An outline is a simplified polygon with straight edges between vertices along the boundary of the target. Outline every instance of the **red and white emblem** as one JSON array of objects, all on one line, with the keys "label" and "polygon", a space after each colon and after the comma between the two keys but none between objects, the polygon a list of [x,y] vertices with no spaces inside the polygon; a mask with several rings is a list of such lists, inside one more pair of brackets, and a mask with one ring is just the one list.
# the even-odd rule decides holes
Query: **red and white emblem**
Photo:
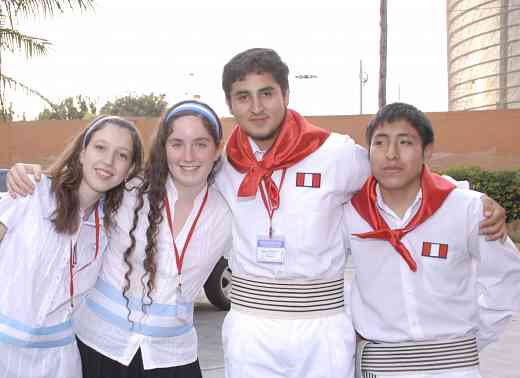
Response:
[{"label": "red and white emblem", "polygon": [[429,242],[423,242],[422,252],[422,256],[429,257],[433,257],[447,259],[448,249],[448,244],[437,243]]},{"label": "red and white emblem", "polygon": [[301,187],[320,188],[321,184],[321,174],[319,173],[307,173],[297,172],[296,175],[296,185],[297,187]]}]

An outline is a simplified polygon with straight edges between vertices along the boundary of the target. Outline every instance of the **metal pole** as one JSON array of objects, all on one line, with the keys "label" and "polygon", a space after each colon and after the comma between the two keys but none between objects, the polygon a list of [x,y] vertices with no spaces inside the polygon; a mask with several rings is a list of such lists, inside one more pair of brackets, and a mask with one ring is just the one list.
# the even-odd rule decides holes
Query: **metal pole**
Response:
[{"label": "metal pole", "polygon": [[360,102],[360,109],[359,114],[363,114],[363,75],[362,60],[360,60],[359,82]]}]

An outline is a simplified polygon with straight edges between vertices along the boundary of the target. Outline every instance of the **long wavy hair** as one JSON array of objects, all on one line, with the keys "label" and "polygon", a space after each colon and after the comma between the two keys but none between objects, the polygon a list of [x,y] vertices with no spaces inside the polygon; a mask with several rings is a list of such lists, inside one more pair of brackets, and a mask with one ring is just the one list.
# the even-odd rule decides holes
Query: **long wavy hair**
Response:
[{"label": "long wavy hair", "polygon": [[[169,173],[166,149],[166,143],[173,130],[175,120],[188,115],[195,116],[201,119],[204,125],[218,149],[222,139],[222,128],[219,118],[212,108],[202,102],[190,100],[180,102],[174,105],[165,112],[160,121],[154,138],[151,145],[150,154],[144,168],[143,183],[139,186],[137,204],[135,209],[133,223],[129,235],[131,240],[131,244],[124,254],[124,259],[127,269],[125,276],[126,283],[122,293],[127,302],[128,317],[130,321],[130,315],[128,291],[131,285],[130,278],[133,267],[130,259],[135,249],[135,232],[139,218],[138,214],[144,206],[144,196],[146,195],[149,201],[148,226],[146,233],[147,243],[145,249],[145,257],[143,261],[144,275],[140,278],[143,292],[142,303],[142,310],[145,311],[145,307],[153,303],[152,293],[155,288],[155,278],[157,270],[155,256],[157,252],[157,237],[160,226],[164,219],[164,197],[166,193],[166,184]],[[188,109],[190,104],[200,107],[213,116],[213,122],[205,114]],[[213,179],[219,158],[215,163],[208,177],[208,183]]]},{"label": "long wavy hair", "polygon": [[[57,206],[51,217],[51,221],[58,233],[73,234],[79,229],[79,201],[78,190],[83,178],[83,169],[80,160],[81,152],[86,149],[95,133],[110,125],[115,125],[126,130],[130,133],[133,145],[131,163],[127,178],[130,179],[142,170],[144,156],[142,140],[138,131],[134,124],[120,117],[108,116],[99,116],[90,123],[66,148],[55,162],[45,171],[51,180],[51,192],[55,195]],[[123,195],[125,182],[121,183],[105,193],[104,215],[104,226],[108,233],[114,215],[121,203]]]}]

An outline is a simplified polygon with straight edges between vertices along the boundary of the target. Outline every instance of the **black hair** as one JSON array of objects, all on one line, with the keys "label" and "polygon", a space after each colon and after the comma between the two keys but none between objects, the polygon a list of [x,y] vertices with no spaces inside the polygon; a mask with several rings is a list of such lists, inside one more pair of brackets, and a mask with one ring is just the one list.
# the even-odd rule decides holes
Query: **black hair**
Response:
[{"label": "black hair", "polygon": [[434,142],[434,134],[431,122],[424,113],[412,105],[409,104],[396,102],[387,105],[380,109],[369,123],[366,129],[365,135],[366,141],[370,149],[371,141],[376,129],[384,123],[392,123],[396,121],[403,120],[407,121],[414,129],[416,129],[421,139],[423,149],[428,145]]},{"label": "black hair", "polygon": [[288,82],[289,69],[287,65],[283,62],[278,54],[274,50],[265,48],[251,48],[236,55],[224,66],[222,78],[222,86],[227,100],[230,101],[231,90],[232,84],[243,79],[249,74],[254,73],[259,74],[266,73],[270,73],[275,81],[280,87],[284,95],[289,88],[289,80]]}]

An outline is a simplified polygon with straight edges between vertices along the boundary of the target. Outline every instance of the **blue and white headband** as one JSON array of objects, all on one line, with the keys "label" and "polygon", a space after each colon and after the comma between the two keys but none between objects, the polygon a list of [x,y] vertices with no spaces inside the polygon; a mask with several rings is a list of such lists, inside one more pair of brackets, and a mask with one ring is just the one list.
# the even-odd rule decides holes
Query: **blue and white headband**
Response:
[{"label": "blue and white headband", "polygon": [[114,120],[121,120],[121,118],[117,116],[102,116],[93,122],[88,128],[84,135],[83,140],[83,150],[86,146],[86,142],[89,136],[96,128],[102,124],[107,121]]},{"label": "blue and white headband", "polygon": [[222,137],[222,129],[219,120],[215,116],[209,109],[202,105],[198,103],[194,102],[188,102],[180,105],[174,108],[165,116],[164,123],[167,125],[171,118],[181,113],[190,112],[195,113],[204,117],[209,121],[212,126],[214,130],[218,140],[220,141]]}]

